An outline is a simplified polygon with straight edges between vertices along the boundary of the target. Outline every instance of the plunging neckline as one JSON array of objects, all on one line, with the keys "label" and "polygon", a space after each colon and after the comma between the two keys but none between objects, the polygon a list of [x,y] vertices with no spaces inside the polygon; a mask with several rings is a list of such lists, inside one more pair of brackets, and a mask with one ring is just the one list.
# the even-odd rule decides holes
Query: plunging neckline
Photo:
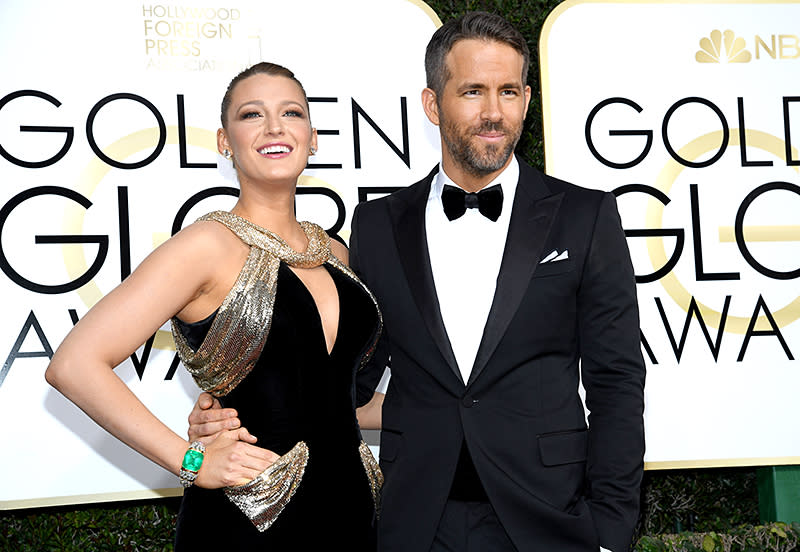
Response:
[{"label": "plunging neckline", "polygon": [[330,358],[338,343],[341,329],[342,311],[341,313],[342,305],[339,286],[334,275],[327,265],[323,263],[322,266],[334,284],[334,289],[336,293],[336,300],[338,304],[336,325],[336,334],[329,350],[328,347],[328,340],[322,315],[317,302],[313,295],[300,276],[287,264],[282,262],[281,264],[286,267],[291,275],[300,285],[305,293],[313,304],[322,340],[323,349],[328,357]]}]

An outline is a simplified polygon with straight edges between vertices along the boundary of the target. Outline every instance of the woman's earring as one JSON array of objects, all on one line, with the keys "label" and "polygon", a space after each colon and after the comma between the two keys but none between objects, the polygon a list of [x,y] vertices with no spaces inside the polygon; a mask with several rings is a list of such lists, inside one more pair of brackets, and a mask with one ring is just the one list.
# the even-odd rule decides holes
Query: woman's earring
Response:
[{"label": "woman's earring", "polygon": [[228,160],[231,160],[232,156],[232,154],[230,150],[226,149],[224,149],[222,153],[223,157]]},{"label": "woman's earring", "polygon": [[317,150],[315,147],[311,146],[309,150],[310,155],[312,156],[316,154]]}]

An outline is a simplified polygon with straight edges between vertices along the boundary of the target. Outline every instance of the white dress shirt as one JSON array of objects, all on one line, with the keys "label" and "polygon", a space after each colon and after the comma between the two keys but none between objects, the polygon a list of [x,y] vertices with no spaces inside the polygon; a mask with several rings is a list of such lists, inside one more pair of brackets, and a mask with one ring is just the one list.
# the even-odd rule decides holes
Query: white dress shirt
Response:
[{"label": "white dress shirt", "polygon": [[431,184],[425,215],[426,232],[433,278],[443,320],[464,384],[468,381],[481,340],[494,295],[507,235],[513,201],[519,176],[519,164],[513,155],[510,165],[492,181],[486,187],[500,184],[503,191],[503,202],[500,216],[497,221],[492,221],[475,209],[467,209],[464,215],[452,221],[447,219],[442,206],[441,194],[445,184],[456,185],[441,168]]}]

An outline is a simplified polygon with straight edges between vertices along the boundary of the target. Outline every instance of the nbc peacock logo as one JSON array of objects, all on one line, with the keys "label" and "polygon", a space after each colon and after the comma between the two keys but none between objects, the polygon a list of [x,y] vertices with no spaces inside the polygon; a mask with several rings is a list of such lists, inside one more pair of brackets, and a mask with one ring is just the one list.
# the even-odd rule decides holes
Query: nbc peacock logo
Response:
[{"label": "nbc peacock logo", "polygon": [[713,30],[709,36],[701,39],[699,43],[701,49],[696,52],[695,57],[696,61],[700,63],[746,63],[750,62],[752,57],[750,52],[745,48],[746,44],[744,39],[740,37],[736,37],[732,30],[726,30],[722,32],[719,30]]}]

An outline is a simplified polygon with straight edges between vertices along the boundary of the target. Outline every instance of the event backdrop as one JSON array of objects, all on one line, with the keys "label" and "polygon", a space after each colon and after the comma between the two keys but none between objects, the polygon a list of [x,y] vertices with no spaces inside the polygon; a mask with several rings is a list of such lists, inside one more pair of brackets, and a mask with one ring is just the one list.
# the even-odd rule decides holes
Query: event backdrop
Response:
[{"label": "event backdrop", "polygon": [[[283,64],[295,71],[310,96],[312,122],[319,132],[319,151],[303,178],[297,202],[298,218],[312,220],[349,238],[350,215],[357,202],[424,177],[438,160],[438,134],[425,118],[419,97],[424,84],[423,49],[440,21],[425,3],[413,0],[298,0],[291,2],[236,0],[212,2],[4,0],[0,9],[0,291],[3,307],[0,328],[0,418],[4,445],[0,461],[0,509],[175,494],[178,480],[111,437],[43,381],[48,359],[77,319],[127,275],[153,248],[206,211],[233,206],[236,183],[216,149],[220,101],[229,80],[243,67],[263,59]],[[115,371],[152,410],[180,434],[186,434],[186,418],[199,391],[176,360],[167,326]]]},{"label": "event backdrop", "polygon": [[[407,0],[301,0],[291,5],[241,0],[217,4],[85,1],[78,5],[46,0],[5,0],[0,11],[0,285],[4,309],[0,322],[0,415],[4,447],[0,460],[0,509],[177,494],[175,478],[111,438],[43,381],[47,360],[74,323],[162,241],[204,212],[233,205],[236,183],[214,148],[220,98],[229,79],[245,65],[266,58],[294,69],[310,94],[312,121],[320,133],[320,151],[300,182],[297,213],[347,237],[354,204],[422,178],[438,159],[438,135],[420,110],[424,47],[439,21],[423,2]],[[616,191],[638,278],[643,350],[648,368],[646,422],[648,468],[800,463],[800,433],[797,429],[800,337],[797,276],[800,270],[799,192],[800,42],[792,22],[800,20],[800,9],[795,2],[568,2],[551,13],[541,37],[542,87],[548,173],[586,186]],[[198,389],[176,361],[167,326],[116,371],[151,408],[181,434]]]},{"label": "event backdrop", "polygon": [[791,1],[566,1],[551,13],[543,28],[540,44],[546,168],[549,173],[576,183],[615,192],[637,275],[643,350],[647,364],[646,403],[647,466],[651,468],[740,465],[800,464],[800,363],[800,285],[800,150],[800,3]]}]

